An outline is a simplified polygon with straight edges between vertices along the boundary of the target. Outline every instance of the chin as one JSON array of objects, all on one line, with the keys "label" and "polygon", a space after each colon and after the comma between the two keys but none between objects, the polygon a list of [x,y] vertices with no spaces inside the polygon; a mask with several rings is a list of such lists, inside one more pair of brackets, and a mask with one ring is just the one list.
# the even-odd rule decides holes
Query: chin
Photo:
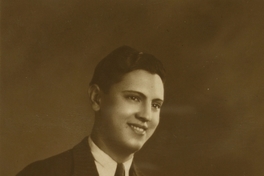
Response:
[{"label": "chin", "polygon": [[131,151],[131,153],[134,153],[138,151],[143,147],[144,143],[136,141],[132,142],[130,140],[130,143],[126,145],[127,149]]}]

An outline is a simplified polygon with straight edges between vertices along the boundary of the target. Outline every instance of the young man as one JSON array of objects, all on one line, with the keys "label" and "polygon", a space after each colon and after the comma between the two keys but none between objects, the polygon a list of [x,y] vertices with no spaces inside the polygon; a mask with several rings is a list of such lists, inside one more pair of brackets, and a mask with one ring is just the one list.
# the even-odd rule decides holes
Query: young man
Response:
[{"label": "young man", "polygon": [[138,176],[143,175],[137,170],[133,160],[133,156],[145,143],[152,135],[159,123],[160,117],[160,109],[164,100],[164,86],[165,72],[161,62],[151,55],[136,50],[127,46],[123,46],[113,51],[98,64],[95,70],[89,89],[89,95],[92,108],[95,113],[95,122],[90,136],[85,138],[81,143],[77,144],[74,148],[63,153],[41,161],[38,161],[28,166],[18,174],[18,176],[29,175],[45,175],[54,176],[52,175],[68,176],[72,175],[79,176]]}]

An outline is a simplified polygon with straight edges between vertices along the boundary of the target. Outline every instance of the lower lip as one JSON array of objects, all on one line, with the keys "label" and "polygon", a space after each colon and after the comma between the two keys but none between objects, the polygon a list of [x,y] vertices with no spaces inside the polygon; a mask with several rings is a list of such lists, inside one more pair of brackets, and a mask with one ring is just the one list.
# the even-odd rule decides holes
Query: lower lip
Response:
[{"label": "lower lip", "polygon": [[146,130],[140,128],[139,130],[138,127],[132,126],[134,125],[129,125],[132,130],[137,134],[142,135],[146,134]]}]

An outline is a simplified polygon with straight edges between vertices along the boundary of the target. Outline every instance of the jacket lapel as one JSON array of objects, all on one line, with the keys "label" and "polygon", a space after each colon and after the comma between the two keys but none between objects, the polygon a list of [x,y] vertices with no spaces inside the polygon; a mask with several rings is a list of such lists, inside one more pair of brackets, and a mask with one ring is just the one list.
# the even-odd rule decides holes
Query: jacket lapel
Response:
[{"label": "jacket lapel", "polygon": [[82,141],[82,142],[77,145],[73,148],[73,156],[74,166],[72,175],[75,176],[99,176],[98,172],[97,171],[96,166],[94,162],[94,159],[90,151],[90,148],[88,144],[88,137],[85,137]]}]

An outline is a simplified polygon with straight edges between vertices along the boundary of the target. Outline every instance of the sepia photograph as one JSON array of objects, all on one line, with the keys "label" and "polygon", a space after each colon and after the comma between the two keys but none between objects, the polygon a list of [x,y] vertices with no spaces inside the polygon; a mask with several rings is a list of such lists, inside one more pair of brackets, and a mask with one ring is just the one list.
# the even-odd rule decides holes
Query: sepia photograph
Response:
[{"label": "sepia photograph", "polygon": [[1,0],[1,17],[0,106],[0,176],[160,176],[164,175],[179,176],[264,176],[264,58],[264,1],[258,0],[186,0],[158,0],[148,1],[144,0],[124,1],[119,0],[77,1],[71,0],[59,1],[37,0],[12,1]]}]

